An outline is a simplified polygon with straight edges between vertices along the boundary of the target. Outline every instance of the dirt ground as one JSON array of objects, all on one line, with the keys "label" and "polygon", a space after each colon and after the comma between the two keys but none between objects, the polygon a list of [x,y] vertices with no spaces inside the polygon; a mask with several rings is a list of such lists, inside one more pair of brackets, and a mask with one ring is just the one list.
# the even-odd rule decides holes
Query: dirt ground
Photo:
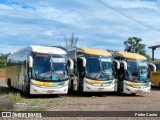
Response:
[{"label": "dirt ground", "polygon": [[[120,96],[113,92],[100,94],[89,94],[85,93],[82,95],[75,93],[70,94],[62,97],[53,98],[46,96],[45,99],[46,100],[44,104],[48,102],[52,103],[53,104],[48,104],[47,107],[46,111],[160,111],[160,88],[152,88],[152,89],[151,93],[147,94],[133,96],[124,94]],[[57,119],[66,120],[75,119],[79,120],[83,119],[87,120],[100,119],[104,120],[107,119],[113,120],[112,119],[120,120],[119,119],[131,120],[130,119],[137,120],[142,119],[146,120],[154,119],[159,120],[159,118],[157,117],[110,117],[84,117],[86,118],[80,117],[59,117],[57,118],[45,118],[46,119],[54,119],[59,120]],[[4,78],[1,78],[0,81],[0,91],[2,87],[7,87],[4,82]],[[39,101],[41,98],[43,102],[44,96],[42,99],[41,96],[37,96]],[[37,100],[37,99],[34,95],[33,99]],[[24,105],[20,106],[23,107],[23,106]],[[36,119],[37,118],[33,119],[36,120]],[[45,119],[43,118],[41,118],[41,119]],[[27,99],[29,98],[24,98]]]},{"label": "dirt ground", "polygon": [[6,77],[6,73],[4,72],[0,72],[0,78]]}]

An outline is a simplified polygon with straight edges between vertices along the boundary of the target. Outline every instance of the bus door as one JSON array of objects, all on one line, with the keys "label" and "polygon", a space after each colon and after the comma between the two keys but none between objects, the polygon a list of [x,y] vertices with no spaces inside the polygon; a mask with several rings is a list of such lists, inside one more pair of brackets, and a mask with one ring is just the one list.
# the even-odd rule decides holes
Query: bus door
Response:
[{"label": "bus door", "polygon": [[85,76],[85,72],[84,59],[86,58],[82,57],[78,57],[77,59],[77,63],[78,77],[78,89],[79,91],[83,91],[83,80]]}]

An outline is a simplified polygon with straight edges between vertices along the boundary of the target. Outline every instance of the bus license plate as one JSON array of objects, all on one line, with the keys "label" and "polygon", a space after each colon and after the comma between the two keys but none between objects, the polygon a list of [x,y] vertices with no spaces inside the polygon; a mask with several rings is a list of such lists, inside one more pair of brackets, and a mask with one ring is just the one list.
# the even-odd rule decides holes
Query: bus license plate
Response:
[{"label": "bus license plate", "polygon": [[137,93],[142,93],[142,91],[141,90],[137,90]]},{"label": "bus license plate", "polygon": [[47,93],[54,93],[54,90],[48,90]]},{"label": "bus license plate", "polygon": [[98,91],[103,91],[105,89],[103,88],[99,88]]}]

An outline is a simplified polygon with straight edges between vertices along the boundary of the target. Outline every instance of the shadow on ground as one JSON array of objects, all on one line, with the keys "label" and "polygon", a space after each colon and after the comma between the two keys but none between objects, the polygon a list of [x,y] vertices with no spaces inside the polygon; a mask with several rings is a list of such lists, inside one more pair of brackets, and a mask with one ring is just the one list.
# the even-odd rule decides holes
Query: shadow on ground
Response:
[{"label": "shadow on ground", "polygon": [[[145,95],[141,94],[131,95],[133,94],[127,94],[121,93],[123,94],[119,94],[116,92],[95,92],[97,93],[93,92],[83,92],[69,91],[67,95],[34,95],[24,96],[24,94],[20,91],[16,89],[12,88],[11,89],[6,86],[7,87],[1,87],[0,85],[0,95],[8,95],[10,93],[20,93],[20,94],[22,97],[30,99],[31,97],[31,99],[33,98],[37,99],[35,98],[54,98],[65,97],[63,96],[68,97],[94,97],[92,96],[97,97],[111,97],[109,96],[115,97],[119,97],[117,96],[124,97],[145,97]],[[155,91],[160,91],[160,87],[152,87],[152,89],[150,90]],[[150,92],[149,94],[151,94]]]},{"label": "shadow on ground", "polygon": [[142,95],[138,95],[137,93],[137,95],[127,94],[122,93],[120,94],[116,92],[83,92],[69,91],[68,96],[71,97],[94,97],[92,96],[97,97],[112,97],[110,96],[115,97],[119,97],[117,96],[124,97],[144,97],[142,93]]},{"label": "shadow on ground", "polygon": [[2,87],[0,87],[0,95],[9,95],[11,93],[16,93],[14,94],[18,93],[22,96],[20,97],[27,98],[29,99],[30,97],[32,99],[33,98],[37,99],[35,98],[55,98],[63,96],[64,95],[24,95],[23,92],[14,88]]},{"label": "shadow on ground", "polygon": [[158,87],[152,86],[151,91],[160,91],[160,87]]}]

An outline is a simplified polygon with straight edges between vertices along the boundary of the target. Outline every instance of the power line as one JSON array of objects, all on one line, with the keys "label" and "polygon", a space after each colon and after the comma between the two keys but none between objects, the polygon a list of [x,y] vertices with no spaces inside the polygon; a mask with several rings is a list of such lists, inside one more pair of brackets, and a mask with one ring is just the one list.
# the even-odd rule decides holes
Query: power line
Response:
[{"label": "power line", "polygon": [[101,0],[97,0],[98,2],[102,4],[108,8],[109,8],[122,15],[140,24],[144,26],[157,32],[160,32],[160,30],[158,29],[156,29],[146,24],[131,17],[117,9],[116,9],[112,6]]}]

